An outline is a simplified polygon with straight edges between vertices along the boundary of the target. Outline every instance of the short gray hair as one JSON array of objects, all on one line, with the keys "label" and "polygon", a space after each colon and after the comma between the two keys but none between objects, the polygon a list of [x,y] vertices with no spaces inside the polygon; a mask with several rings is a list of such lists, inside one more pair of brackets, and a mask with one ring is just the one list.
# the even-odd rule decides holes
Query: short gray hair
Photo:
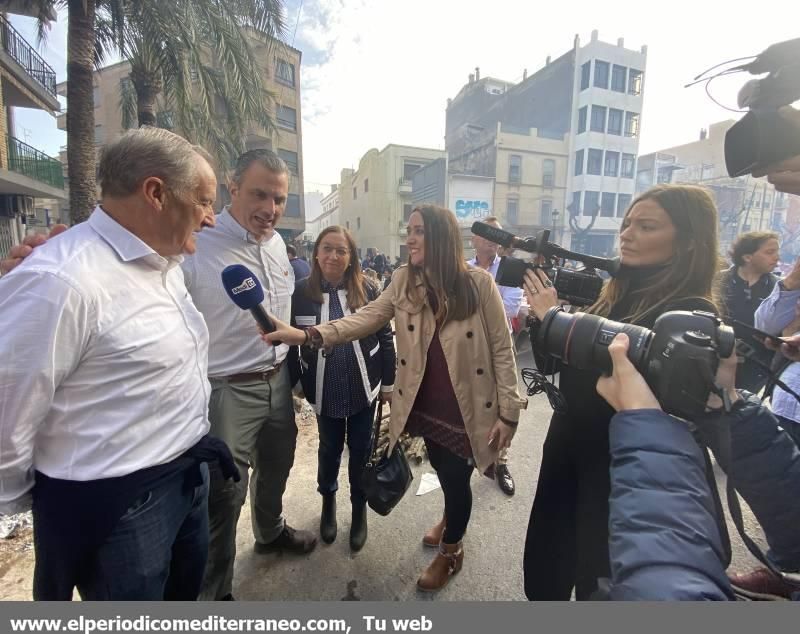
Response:
[{"label": "short gray hair", "polygon": [[134,194],[144,180],[150,177],[158,177],[164,181],[168,190],[177,195],[184,194],[196,186],[198,178],[198,157],[208,160],[208,154],[201,148],[194,146],[182,137],[165,129],[150,127],[144,127],[126,132],[121,138],[103,149],[98,168],[98,180],[101,188],[102,196],[125,197]]},{"label": "short gray hair", "polygon": [[268,170],[276,174],[285,174],[289,177],[289,169],[285,161],[278,156],[275,152],[267,149],[255,149],[243,153],[238,158],[235,165],[232,180],[235,184],[240,185],[244,174],[253,164],[259,164]]}]

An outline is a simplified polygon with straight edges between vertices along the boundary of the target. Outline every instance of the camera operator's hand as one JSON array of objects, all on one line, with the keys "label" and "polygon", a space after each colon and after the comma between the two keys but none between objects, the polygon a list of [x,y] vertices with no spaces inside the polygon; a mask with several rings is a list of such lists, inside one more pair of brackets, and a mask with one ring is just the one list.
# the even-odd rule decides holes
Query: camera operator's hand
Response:
[{"label": "camera operator's hand", "polygon": [[596,390],[616,411],[646,409],[661,409],[660,404],[643,377],[636,369],[627,357],[629,338],[625,333],[619,333],[608,347],[613,366],[612,376],[603,376],[598,380]]},{"label": "camera operator's hand", "polygon": [[33,249],[44,244],[48,239],[60,234],[69,228],[63,224],[58,224],[53,226],[48,235],[36,234],[25,237],[22,244],[13,246],[9,251],[5,259],[0,260],[0,275],[4,275],[12,270],[16,267],[27,257],[33,252]]},{"label": "camera operator's hand", "polygon": [[[781,162],[770,166],[763,170],[754,171],[752,176],[756,177],[767,176],[767,180],[774,185],[777,190],[783,192],[791,194],[800,195],[800,155],[797,155]],[[787,106],[780,110],[781,116],[800,130],[800,111]]]},{"label": "camera operator's hand", "polygon": [[[735,377],[738,364],[738,359],[735,353],[726,358],[721,358],[717,371],[715,379],[717,386],[727,393],[731,403],[735,402],[741,398],[735,390]],[[710,393],[707,403],[709,409],[716,410],[722,408],[724,404],[722,398],[716,394]]]},{"label": "camera operator's hand", "polygon": [[531,311],[540,321],[549,309],[560,305],[559,299],[553,284],[548,278],[545,272],[541,270],[527,270],[525,275],[524,284],[524,289],[526,298]]}]

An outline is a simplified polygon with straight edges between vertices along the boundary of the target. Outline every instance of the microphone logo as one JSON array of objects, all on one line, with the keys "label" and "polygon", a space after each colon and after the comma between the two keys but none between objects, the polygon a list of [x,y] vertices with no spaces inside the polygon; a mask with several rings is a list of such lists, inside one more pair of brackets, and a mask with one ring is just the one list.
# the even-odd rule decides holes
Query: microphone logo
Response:
[{"label": "microphone logo", "polygon": [[248,277],[239,285],[231,289],[231,292],[235,295],[251,290],[256,287],[256,283],[252,277]]}]

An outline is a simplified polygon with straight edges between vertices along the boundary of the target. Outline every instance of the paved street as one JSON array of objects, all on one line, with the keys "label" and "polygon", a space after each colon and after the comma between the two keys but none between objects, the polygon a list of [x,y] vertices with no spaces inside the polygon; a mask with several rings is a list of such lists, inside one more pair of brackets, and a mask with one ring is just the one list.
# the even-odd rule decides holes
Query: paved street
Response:
[{"label": "paved street", "polygon": [[[239,526],[238,555],[233,594],[240,600],[431,600],[525,600],[522,585],[522,557],[526,529],[535,488],[542,446],[550,416],[550,408],[544,395],[532,399],[521,421],[513,446],[510,467],[517,483],[517,494],[512,498],[506,497],[492,480],[474,475],[472,482],[474,500],[473,513],[465,541],[464,569],[445,589],[433,597],[416,591],[415,584],[418,575],[432,558],[433,551],[422,546],[421,537],[441,514],[442,498],[440,489],[420,497],[415,495],[422,474],[433,470],[427,462],[414,467],[415,480],[409,493],[387,518],[369,511],[369,539],[360,554],[351,554],[348,542],[350,511],[345,466],[342,471],[338,501],[339,536],[332,545],[321,544],[307,557],[284,555],[257,555],[253,553],[248,507],[244,509]],[[295,466],[290,477],[286,497],[286,513],[292,527],[318,530],[320,498],[316,491],[316,431],[313,416],[301,422]],[[754,564],[728,522],[734,543],[734,569],[746,568]],[[529,354],[519,358],[521,368],[532,365]],[[745,511],[753,533],[752,517]]]}]

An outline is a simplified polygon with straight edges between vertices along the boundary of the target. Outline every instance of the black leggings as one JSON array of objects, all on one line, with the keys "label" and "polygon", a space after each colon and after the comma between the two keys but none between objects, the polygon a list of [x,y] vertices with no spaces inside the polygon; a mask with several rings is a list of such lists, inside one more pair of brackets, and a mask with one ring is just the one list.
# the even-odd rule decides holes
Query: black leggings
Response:
[{"label": "black leggings", "polygon": [[443,491],[445,502],[445,519],[446,525],[442,540],[445,544],[456,544],[463,538],[471,515],[472,499],[470,480],[474,468],[468,461],[425,437],[425,444],[431,464],[435,469]]}]

